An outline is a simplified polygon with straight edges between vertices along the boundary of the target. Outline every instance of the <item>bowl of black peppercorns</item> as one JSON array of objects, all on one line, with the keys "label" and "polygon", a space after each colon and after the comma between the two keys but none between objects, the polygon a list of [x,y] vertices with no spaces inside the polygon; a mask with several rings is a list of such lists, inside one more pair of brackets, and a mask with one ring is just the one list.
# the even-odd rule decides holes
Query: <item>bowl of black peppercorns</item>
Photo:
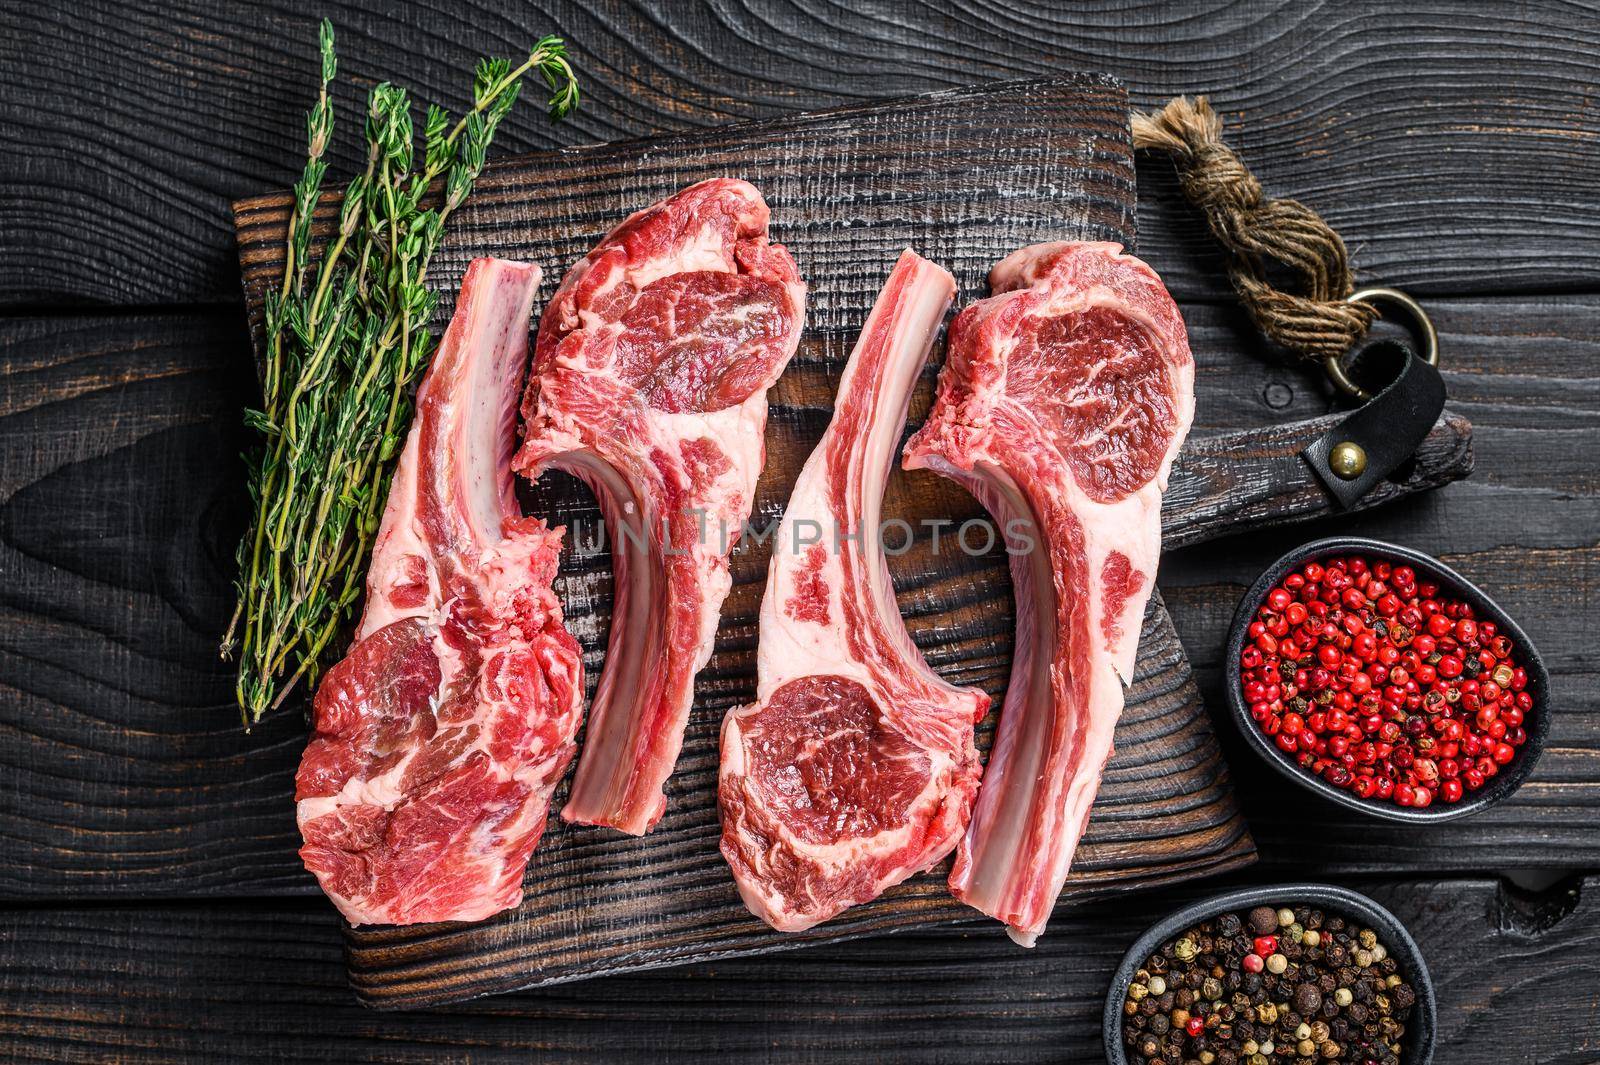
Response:
[{"label": "bowl of black peppercorns", "polygon": [[1103,1029],[1108,1062],[1117,1065],[1431,1065],[1436,1029],[1436,1003],[1427,967],[1413,938],[1390,912],[1359,893],[1328,885],[1293,884],[1233,891],[1186,907],[1155,925],[1129,949],[1115,975],[1107,998]]}]

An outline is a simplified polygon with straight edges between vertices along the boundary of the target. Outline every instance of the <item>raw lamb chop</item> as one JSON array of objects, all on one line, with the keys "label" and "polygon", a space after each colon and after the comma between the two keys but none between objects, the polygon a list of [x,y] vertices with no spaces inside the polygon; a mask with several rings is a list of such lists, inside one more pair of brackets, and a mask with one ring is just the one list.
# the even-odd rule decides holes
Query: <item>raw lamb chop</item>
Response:
[{"label": "raw lamb chop", "polygon": [[728,554],[748,516],[763,463],[767,392],[797,348],[806,290],[786,249],[767,240],[768,208],[755,188],[742,180],[704,181],[624,220],[567,274],[541,321],[530,383],[522,406],[527,430],[515,467],[532,478],[552,467],[583,477],[599,498],[613,545],[614,605],[609,646],[564,818],[641,834],[655,824],[666,806],[663,787],[679,754],[696,676],[711,654],[721,605],[730,588]]},{"label": "raw lamb chop", "polygon": [[1045,926],[1086,823],[1134,665],[1143,609],[1152,587],[1160,549],[1160,503],[1170,467],[1193,418],[1193,365],[1179,312],[1154,272],[1115,244],[1058,243],[1025,248],[1004,259],[990,274],[992,296],[965,309],[951,326],[947,360],[928,422],[906,446],[905,467],[934,469],[967,485],[1005,527],[1021,518],[1033,550],[1013,549],[1011,564],[1019,620],[1011,679],[980,795],[949,880],[956,897],[1007,924],[1014,940],[1030,946]]},{"label": "raw lamb chop", "polygon": [[908,637],[897,607],[879,532],[881,499],[911,393],[955,290],[949,273],[909,251],[902,255],[869,317],[841,382],[833,419],[797,481],[776,537],[760,622],[757,704],[730,711],[723,725],[719,792],[723,827],[722,848],[749,909],[780,931],[798,931],[817,924],[936,863],[949,853],[968,818],[980,771],[972,733],[990,703],[985,693],[949,686],[930,670]]},{"label": "raw lamb chop", "polygon": [[531,305],[541,274],[533,265],[481,258],[469,266],[450,326],[418,393],[417,412],[393,481],[368,576],[368,601],[354,647],[325,677],[314,701],[315,732],[298,769],[296,793],[304,863],[353,925],[481,919],[520,903],[524,870],[545,824],[550,795],[571,759],[583,691],[580,648],[563,626],[560,605],[551,589],[563,533],[519,515],[510,465]]}]

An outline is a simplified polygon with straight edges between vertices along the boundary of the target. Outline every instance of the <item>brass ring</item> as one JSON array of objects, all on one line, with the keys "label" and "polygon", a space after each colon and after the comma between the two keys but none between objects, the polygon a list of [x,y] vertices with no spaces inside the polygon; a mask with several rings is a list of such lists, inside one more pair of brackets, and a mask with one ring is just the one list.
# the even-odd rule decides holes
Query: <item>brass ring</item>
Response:
[{"label": "brass ring", "polygon": [[[1424,342],[1421,356],[1428,364],[1437,366],[1439,359],[1438,335],[1436,329],[1427,313],[1417,301],[1402,291],[1387,287],[1369,287],[1353,293],[1345,300],[1350,303],[1361,302],[1377,304],[1388,303],[1406,310]],[[1346,373],[1339,357],[1329,356],[1324,359],[1325,371],[1331,382],[1342,391],[1363,402],[1370,400],[1372,395],[1354,382]]]}]

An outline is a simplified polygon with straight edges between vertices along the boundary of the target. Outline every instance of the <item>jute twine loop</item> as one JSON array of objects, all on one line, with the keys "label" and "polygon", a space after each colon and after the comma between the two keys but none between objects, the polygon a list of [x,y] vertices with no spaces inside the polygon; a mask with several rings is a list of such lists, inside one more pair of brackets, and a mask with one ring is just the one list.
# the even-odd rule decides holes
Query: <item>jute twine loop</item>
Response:
[{"label": "jute twine loop", "polygon": [[[1176,97],[1157,113],[1132,115],[1134,148],[1160,151],[1172,156],[1184,197],[1204,213],[1213,234],[1227,251],[1231,281],[1259,328],[1278,344],[1309,360],[1343,356],[1366,332],[1379,311],[1368,303],[1347,301],[1355,284],[1344,242],[1318,214],[1296,200],[1265,198],[1260,185],[1237,155],[1222,142],[1220,120],[1204,97]],[[1267,279],[1267,264],[1275,262],[1299,281],[1299,292],[1287,292],[1272,286]]]}]

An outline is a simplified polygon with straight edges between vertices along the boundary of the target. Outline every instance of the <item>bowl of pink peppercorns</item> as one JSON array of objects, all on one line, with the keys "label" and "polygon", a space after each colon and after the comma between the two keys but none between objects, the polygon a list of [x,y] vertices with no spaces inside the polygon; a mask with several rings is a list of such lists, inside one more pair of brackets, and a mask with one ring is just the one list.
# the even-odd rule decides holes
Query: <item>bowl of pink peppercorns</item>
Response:
[{"label": "bowl of pink peppercorns", "polygon": [[1506,798],[1526,779],[1543,749],[1550,722],[1547,670],[1526,633],[1476,585],[1427,554],[1382,541],[1346,537],[1314,541],[1285,556],[1263,573],[1240,602],[1226,654],[1228,699],[1240,730],[1249,745],[1284,775],[1339,804],[1379,818],[1409,822],[1447,820],[1467,816]]}]

